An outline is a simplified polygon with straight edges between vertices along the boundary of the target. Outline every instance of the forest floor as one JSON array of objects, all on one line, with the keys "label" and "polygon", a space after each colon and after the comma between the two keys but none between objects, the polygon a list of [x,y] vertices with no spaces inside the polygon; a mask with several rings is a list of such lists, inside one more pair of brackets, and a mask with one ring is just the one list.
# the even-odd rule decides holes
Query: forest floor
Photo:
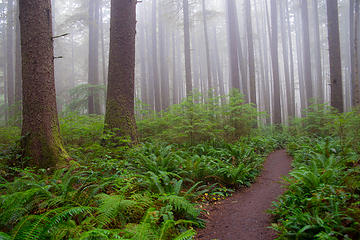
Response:
[{"label": "forest floor", "polygon": [[196,239],[201,240],[252,240],[272,240],[276,238],[276,233],[272,230],[268,228],[271,223],[271,216],[265,211],[270,208],[273,201],[286,190],[282,186],[281,177],[287,175],[291,168],[291,163],[292,159],[288,156],[285,150],[280,150],[270,154],[265,162],[262,174],[258,177],[256,182],[250,188],[246,188],[239,192],[233,194],[233,196],[215,205],[213,205],[208,209],[209,214],[207,218],[207,227],[199,231]]}]

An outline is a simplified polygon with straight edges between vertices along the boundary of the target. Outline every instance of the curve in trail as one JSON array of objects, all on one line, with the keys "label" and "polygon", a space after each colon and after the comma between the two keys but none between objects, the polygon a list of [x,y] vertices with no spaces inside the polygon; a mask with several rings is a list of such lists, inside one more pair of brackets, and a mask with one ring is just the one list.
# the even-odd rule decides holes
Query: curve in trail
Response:
[{"label": "curve in trail", "polygon": [[271,224],[271,216],[265,212],[270,208],[272,203],[279,196],[286,190],[281,185],[281,177],[287,175],[291,168],[291,159],[287,154],[285,150],[280,150],[270,154],[264,164],[263,172],[257,179],[256,183],[240,192],[236,193],[231,197],[214,206],[210,211],[210,215],[205,229],[200,230],[197,236],[197,240],[210,240],[214,239],[219,240],[272,240],[276,238],[276,233],[267,227]]}]

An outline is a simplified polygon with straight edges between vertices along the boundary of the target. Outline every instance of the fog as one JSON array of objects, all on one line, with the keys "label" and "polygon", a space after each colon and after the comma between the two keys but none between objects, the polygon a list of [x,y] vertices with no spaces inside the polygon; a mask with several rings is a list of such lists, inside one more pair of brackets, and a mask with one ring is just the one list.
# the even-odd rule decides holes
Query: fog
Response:
[{"label": "fog", "polygon": [[[268,112],[272,117],[267,120],[275,123],[288,121],[291,117],[300,116],[303,109],[314,103],[329,103],[337,101],[331,98],[331,87],[339,89],[341,104],[345,111],[350,109],[360,96],[354,96],[360,84],[355,84],[359,79],[359,53],[358,40],[360,36],[359,26],[358,1],[346,0],[338,0],[338,16],[331,15],[339,24],[341,58],[330,64],[329,42],[336,43],[329,35],[326,0],[144,0],[137,3],[136,65],[135,79],[136,89],[136,99],[144,103],[137,107],[158,111],[166,110],[170,105],[178,103],[188,95],[191,90],[200,92],[205,96],[227,95],[232,88],[238,88],[244,95],[244,101],[254,103],[259,110]],[[110,0],[52,0],[55,55],[55,74],[58,112],[75,111],[82,113],[101,114],[105,112],[105,96],[109,51],[110,13]],[[9,117],[9,108],[22,99],[17,93],[21,88],[18,80],[20,59],[17,3],[13,0],[3,0],[0,4],[1,15],[0,60],[0,103],[2,122]],[[338,68],[341,73],[340,85],[333,85],[330,65]]]}]

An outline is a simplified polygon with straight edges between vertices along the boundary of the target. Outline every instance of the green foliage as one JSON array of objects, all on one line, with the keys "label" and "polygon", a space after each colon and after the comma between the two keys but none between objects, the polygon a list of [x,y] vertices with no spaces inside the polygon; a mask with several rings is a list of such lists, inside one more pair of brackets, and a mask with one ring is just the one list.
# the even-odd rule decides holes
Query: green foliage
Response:
[{"label": "green foliage", "polygon": [[279,239],[358,239],[360,230],[360,218],[353,213],[358,212],[359,207],[358,203],[354,203],[359,197],[360,190],[359,185],[359,178],[354,178],[354,172],[359,173],[360,171],[359,165],[354,165],[353,159],[354,151],[351,149],[342,150],[340,138],[318,138],[316,139],[305,137],[293,139],[289,144],[288,150],[294,157],[294,165],[295,169],[290,173],[290,177],[285,179],[289,184],[287,192],[281,196],[278,202],[274,203],[275,209],[271,210],[278,222],[273,224],[273,228],[280,233]]},{"label": "green foliage", "polygon": [[[139,132],[142,139],[155,139],[167,142],[178,143],[185,143],[196,144],[209,141],[213,139],[225,139],[229,141],[235,141],[241,136],[245,136],[250,134],[251,130],[257,126],[257,120],[258,114],[256,108],[250,104],[244,104],[243,97],[239,92],[234,91],[228,96],[209,98],[204,100],[202,95],[196,94],[186,99],[181,104],[172,105],[167,111],[158,113],[141,111],[142,118],[137,122]],[[226,104],[220,104],[222,98],[226,98]]]}]

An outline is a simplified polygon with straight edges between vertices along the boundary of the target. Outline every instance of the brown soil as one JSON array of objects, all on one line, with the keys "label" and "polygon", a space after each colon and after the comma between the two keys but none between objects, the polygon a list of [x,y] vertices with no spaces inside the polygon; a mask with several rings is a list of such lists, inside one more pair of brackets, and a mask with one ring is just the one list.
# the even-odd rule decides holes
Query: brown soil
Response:
[{"label": "brown soil", "polygon": [[291,169],[291,159],[283,149],[270,154],[264,165],[264,170],[257,180],[251,187],[236,193],[231,197],[211,207],[207,221],[207,228],[199,231],[196,239],[201,240],[272,240],[276,238],[276,233],[272,230],[268,228],[271,223],[271,216],[265,212],[270,208],[272,203],[279,196],[286,190],[281,185],[281,177],[287,174]]}]

